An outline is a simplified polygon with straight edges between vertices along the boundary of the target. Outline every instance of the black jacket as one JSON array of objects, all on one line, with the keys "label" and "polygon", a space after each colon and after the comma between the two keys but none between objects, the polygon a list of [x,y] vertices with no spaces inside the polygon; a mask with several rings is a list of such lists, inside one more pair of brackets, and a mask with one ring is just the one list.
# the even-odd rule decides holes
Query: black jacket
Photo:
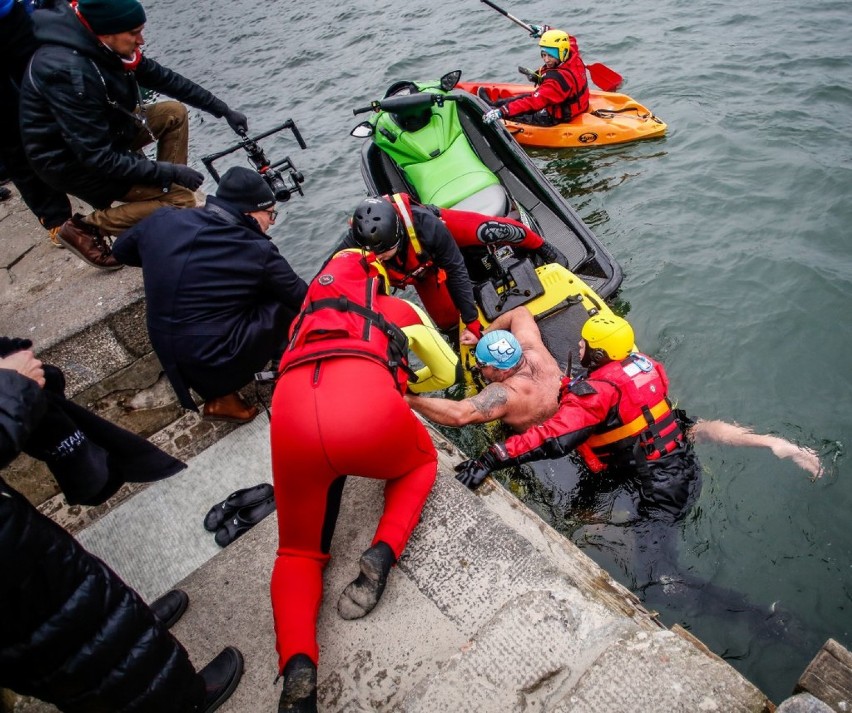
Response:
[{"label": "black jacket", "polygon": [[[184,648],[154,618],[148,605],[100,560],[86,551],[76,540],[0,479],[0,682],[0,686],[53,703],[65,711],[85,713],[188,711],[203,698],[203,683],[193,667]],[[37,425],[44,407],[43,393],[33,381],[7,369],[0,369],[0,464],[6,465],[14,458]]]},{"label": "black jacket", "polygon": [[207,400],[230,393],[250,382],[253,374],[264,366],[285,341],[290,322],[300,308],[308,289],[305,281],[298,276],[253,219],[216,197],[208,197],[207,207],[190,209],[162,208],[121,234],[113,245],[113,255],[124,264],[142,267],[147,305],[147,321],[151,342],[184,408],[196,408],[187,388],[191,387]]},{"label": "black jacket", "polygon": [[121,199],[134,184],[169,186],[173,178],[173,170],[129,149],[142,126],[131,114],[141,100],[139,86],[162,93],[220,117],[228,107],[208,91],[145,56],[134,71],[126,71],[119,56],[101,44],[93,33],[83,26],[67,2],[61,2],[53,9],[33,13],[35,37],[39,45],[25,74],[21,90],[21,130],[28,159],[43,180],[51,186],[77,196],[98,208],[105,208],[114,200]]}]

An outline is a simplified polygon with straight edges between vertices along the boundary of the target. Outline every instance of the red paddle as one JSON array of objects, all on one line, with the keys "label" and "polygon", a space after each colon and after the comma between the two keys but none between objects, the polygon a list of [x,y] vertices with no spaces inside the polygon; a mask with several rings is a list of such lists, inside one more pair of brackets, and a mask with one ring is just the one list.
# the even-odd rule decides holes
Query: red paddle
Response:
[{"label": "red paddle", "polygon": [[604,91],[611,92],[617,91],[623,81],[623,77],[612,69],[600,63],[593,63],[586,66],[592,80],[598,87]]},{"label": "red paddle", "polygon": [[[586,66],[592,80],[599,88],[605,91],[616,91],[623,81],[623,77],[619,74],[601,63],[594,63]],[[512,21],[525,29],[532,34],[535,32],[534,28],[530,25],[515,17],[489,0],[480,0],[485,4],[502,14]]]}]

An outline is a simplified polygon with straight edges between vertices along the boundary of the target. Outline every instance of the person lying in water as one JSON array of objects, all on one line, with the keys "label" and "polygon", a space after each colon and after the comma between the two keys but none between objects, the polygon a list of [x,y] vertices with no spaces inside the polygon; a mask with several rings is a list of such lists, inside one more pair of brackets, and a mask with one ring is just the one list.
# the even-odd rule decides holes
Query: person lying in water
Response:
[{"label": "person lying in water", "polygon": [[496,319],[476,346],[476,358],[483,375],[491,383],[475,396],[464,401],[406,396],[411,408],[437,423],[456,426],[501,419],[520,433],[490,447],[482,456],[457,465],[458,479],[473,489],[493,470],[534,460],[558,458],[576,450],[591,473],[580,472],[575,486],[555,496],[571,520],[580,515],[582,535],[578,544],[601,541],[624,571],[631,589],[649,606],[682,618],[692,610],[727,622],[735,615],[738,628],[749,630],[754,637],[804,650],[812,645],[804,628],[793,613],[752,603],[744,594],[709,582],[679,565],[679,525],[700,494],[702,471],[692,443],[699,440],[770,448],[779,457],[790,458],[817,478],[822,470],[816,453],[778,437],[751,433],[748,429],[719,421],[690,421],[683,412],[673,409],[668,398],[668,380],[663,364],[634,350],[634,333],[629,324],[619,317],[598,315],[584,323],[580,345],[581,364],[588,369],[588,376],[568,381],[558,391],[558,367],[544,345],[532,315],[523,306]]},{"label": "person lying in water", "polygon": [[[817,454],[811,449],[797,445],[781,437],[754,433],[748,428],[718,420],[691,421],[671,410],[670,406],[659,406],[660,415],[650,424],[643,418],[635,427],[636,433],[626,433],[635,416],[619,413],[617,396],[626,391],[633,392],[636,380],[648,374],[658,375],[660,383],[646,389],[646,403],[636,403],[636,409],[667,403],[668,380],[662,365],[641,354],[633,355],[633,329],[622,318],[597,316],[586,321],[580,343],[581,364],[590,370],[587,378],[575,380],[560,392],[561,370],[544,344],[534,318],[524,306],[500,315],[486,330],[476,349],[477,364],[488,385],[479,393],[462,401],[407,395],[409,406],[434,423],[456,427],[499,420],[520,434],[494,446],[480,459],[469,461],[459,478],[475,488],[492,468],[503,464],[497,454],[522,462],[563,455],[576,448],[592,471],[599,472],[605,465],[620,466],[635,459],[633,452],[635,444],[649,445],[648,432],[667,428],[666,452],[649,451],[648,466],[672,452],[690,454],[694,442],[714,442],[739,446],[768,447],[778,458],[788,458],[817,478],[823,471]],[[601,381],[610,372],[618,373],[635,372],[619,389]],[[614,416],[617,427],[602,428]],[[673,427],[660,425],[670,414]],[[624,365],[626,359],[639,366]]]}]

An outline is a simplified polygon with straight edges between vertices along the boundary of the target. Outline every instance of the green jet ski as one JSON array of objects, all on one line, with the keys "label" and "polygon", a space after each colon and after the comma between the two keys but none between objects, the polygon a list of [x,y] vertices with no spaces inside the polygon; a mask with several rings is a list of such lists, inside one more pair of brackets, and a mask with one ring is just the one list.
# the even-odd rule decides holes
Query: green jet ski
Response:
[{"label": "green jet ski", "polygon": [[[543,264],[536,255],[516,254],[511,247],[468,248],[463,251],[484,325],[506,310],[524,304],[535,314],[546,346],[565,369],[573,352],[573,364],[579,364],[577,345],[582,325],[590,315],[611,310],[605,300],[614,296],[623,278],[617,262],[501,124],[486,125],[481,117],[488,108],[480,99],[463,91],[453,91],[462,73],[456,70],[436,81],[417,83],[405,80],[390,85],[383,98],[353,111],[354,115],[373,112],[373,116],[357,125],[350,134],[371,140],[364,143],[361,154],[361,172],[369,192],[377,196],[405,192],[423,204],[514,218],[538,233],[562,254],[561,264]],[[462,348],[462,359],[468,383],[476,382],[470,351]]]}]

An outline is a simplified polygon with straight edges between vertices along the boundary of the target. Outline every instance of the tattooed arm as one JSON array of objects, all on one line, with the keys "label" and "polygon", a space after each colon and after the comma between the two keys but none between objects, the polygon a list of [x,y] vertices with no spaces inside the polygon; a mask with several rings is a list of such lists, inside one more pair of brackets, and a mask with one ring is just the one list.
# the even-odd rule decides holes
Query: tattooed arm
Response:
[{"label": "tattooed arm", "polygon": [[459,427],[470,424],[479,424],[503,418],[507,411],[511,392],[500,383],[491,383],[475,396],[459,401],[449,399],[424,397],[408,394],[404,397],[412,409],[431,421],[446,426]]}]

